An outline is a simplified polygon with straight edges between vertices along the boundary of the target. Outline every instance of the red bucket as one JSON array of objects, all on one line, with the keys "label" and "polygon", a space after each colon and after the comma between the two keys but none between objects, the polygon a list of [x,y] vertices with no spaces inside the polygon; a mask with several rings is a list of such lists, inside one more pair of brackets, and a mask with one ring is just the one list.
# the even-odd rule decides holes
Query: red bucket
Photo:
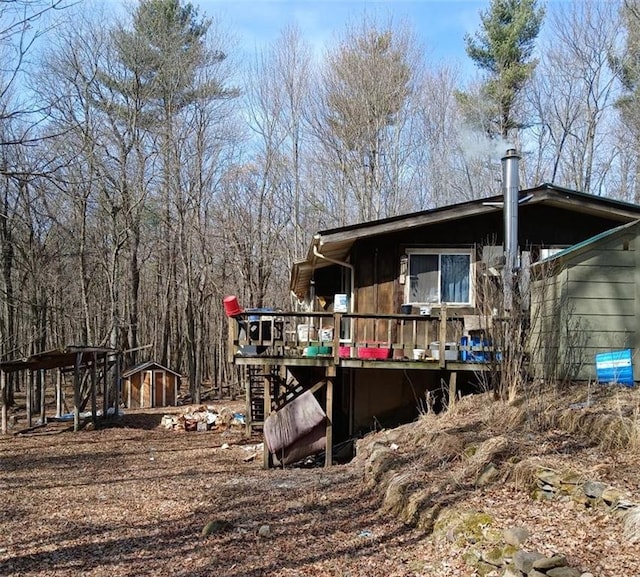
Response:
[{"label": "red bucket", "polygon": [[238,300],[236,296],[228,296],[223,299],[223,301],[226,315],[229,317],[233,317],[241,314],[245,311],[239,306]]}]

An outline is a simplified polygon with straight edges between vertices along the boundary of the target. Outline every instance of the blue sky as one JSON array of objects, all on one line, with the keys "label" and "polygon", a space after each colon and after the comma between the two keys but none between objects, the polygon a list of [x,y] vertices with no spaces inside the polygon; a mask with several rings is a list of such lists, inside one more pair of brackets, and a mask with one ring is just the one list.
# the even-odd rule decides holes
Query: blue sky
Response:
[{"label": "blue sky", "polygon": [[198,5],[202,14],[219,16],[238,35],[243,47],[249,52],[276,39],[285,25],[296,22],[307,40],[320,53],[325,45],[330,45],[334,37],[342,32],[349,21],[357,21],[365,12],[380,16],[383,23],[389,14],[396,20],[406,20],[411,24],[419,41],[424,47],[427,58],[462,64],[467,71],[473,68],[464,52],[464,34],[476,32],[479,25],[479,12],[489,6],[489,0],[380,0],[376,1],[336,0],[191,0],[193,4]]}]

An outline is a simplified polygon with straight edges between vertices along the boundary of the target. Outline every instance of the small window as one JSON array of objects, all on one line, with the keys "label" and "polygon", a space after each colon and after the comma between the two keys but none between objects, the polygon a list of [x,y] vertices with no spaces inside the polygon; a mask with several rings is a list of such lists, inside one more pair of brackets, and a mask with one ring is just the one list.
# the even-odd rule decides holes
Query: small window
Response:
[{"label": "small window", "polygon": [[412,304],[445,304],[472,305],[472,264],[471,251],[459,252],[442,250],[442,252],[414,251],[408,253],[409,282],[405,284],[405,302]]}]

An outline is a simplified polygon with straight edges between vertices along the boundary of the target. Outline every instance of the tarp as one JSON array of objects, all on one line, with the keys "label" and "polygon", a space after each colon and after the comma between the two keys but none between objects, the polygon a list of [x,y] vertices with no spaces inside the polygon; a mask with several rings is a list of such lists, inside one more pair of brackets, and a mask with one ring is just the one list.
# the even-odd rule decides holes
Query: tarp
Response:
[{"label": "tarp", "polygon": [[[264,437],[270,452],[274,454],[282,454],[284,449],[291,447],[295,443],[311,433],[317,428],[321,428],[325,421],[326,415],[313,394],[307,391],[286,405],[278,411],[268,416],[264,425]],[[317,431],[312,442],[313,446],[318,440]],[[309,452],[299,458],[314,453]]]}]

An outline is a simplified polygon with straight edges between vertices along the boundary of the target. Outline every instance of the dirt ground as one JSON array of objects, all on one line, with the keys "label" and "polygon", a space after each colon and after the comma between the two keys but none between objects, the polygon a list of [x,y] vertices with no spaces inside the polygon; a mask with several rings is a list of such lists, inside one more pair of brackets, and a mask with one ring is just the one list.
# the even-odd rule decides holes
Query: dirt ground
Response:
[{"label": "dirt ground", "polygon": [[[460,576],[477,574],[463,561],[463,550],[444,535],[432,535],[403,523],[381,507],[380,493],[365,486],[363,459],[329,468],[262,469],[260,438],[246,439],[242,430],[188,432],[164,430],[160,425],[165,410],[127,414],[112,427],[74,433],[41,430],[38,435],[0,437],[0,576],[115,576],[169,575],[229,577],[274,575],[283,576]],[[573,565],[598,577],[640,576],[640,546],[624,541],[620,520],[601,510],[576,508],[569,503],[539,503],[512,483],[460,493],[460,503],[468,508],[490,510],[498,529],[523,524],[532,534],[530,545],[545,554],[561,551]],[[569,443],[565,435],[548,433],[546,438],[528,439],[531,452],[542,451],[558,463],[589,463],[610,482],[618,480],[625,490],[639,495],[637,460],[603,453],[588,444]],[[417,424],[430,430],[472,430],[478,423],[471,408],[447,419],[435,417]],[[408,442],[428,436],[404,433],[394,438],[401,444],[399,450],[406,458],[417,449]],[[406,460],[407,471],[425,475],[424,466]],[[428,474],[449,476],[444,462]],[[242,410],[242,404],[220,401],[212,404]],[[387,432],[375,437],[384,444]]]}]

